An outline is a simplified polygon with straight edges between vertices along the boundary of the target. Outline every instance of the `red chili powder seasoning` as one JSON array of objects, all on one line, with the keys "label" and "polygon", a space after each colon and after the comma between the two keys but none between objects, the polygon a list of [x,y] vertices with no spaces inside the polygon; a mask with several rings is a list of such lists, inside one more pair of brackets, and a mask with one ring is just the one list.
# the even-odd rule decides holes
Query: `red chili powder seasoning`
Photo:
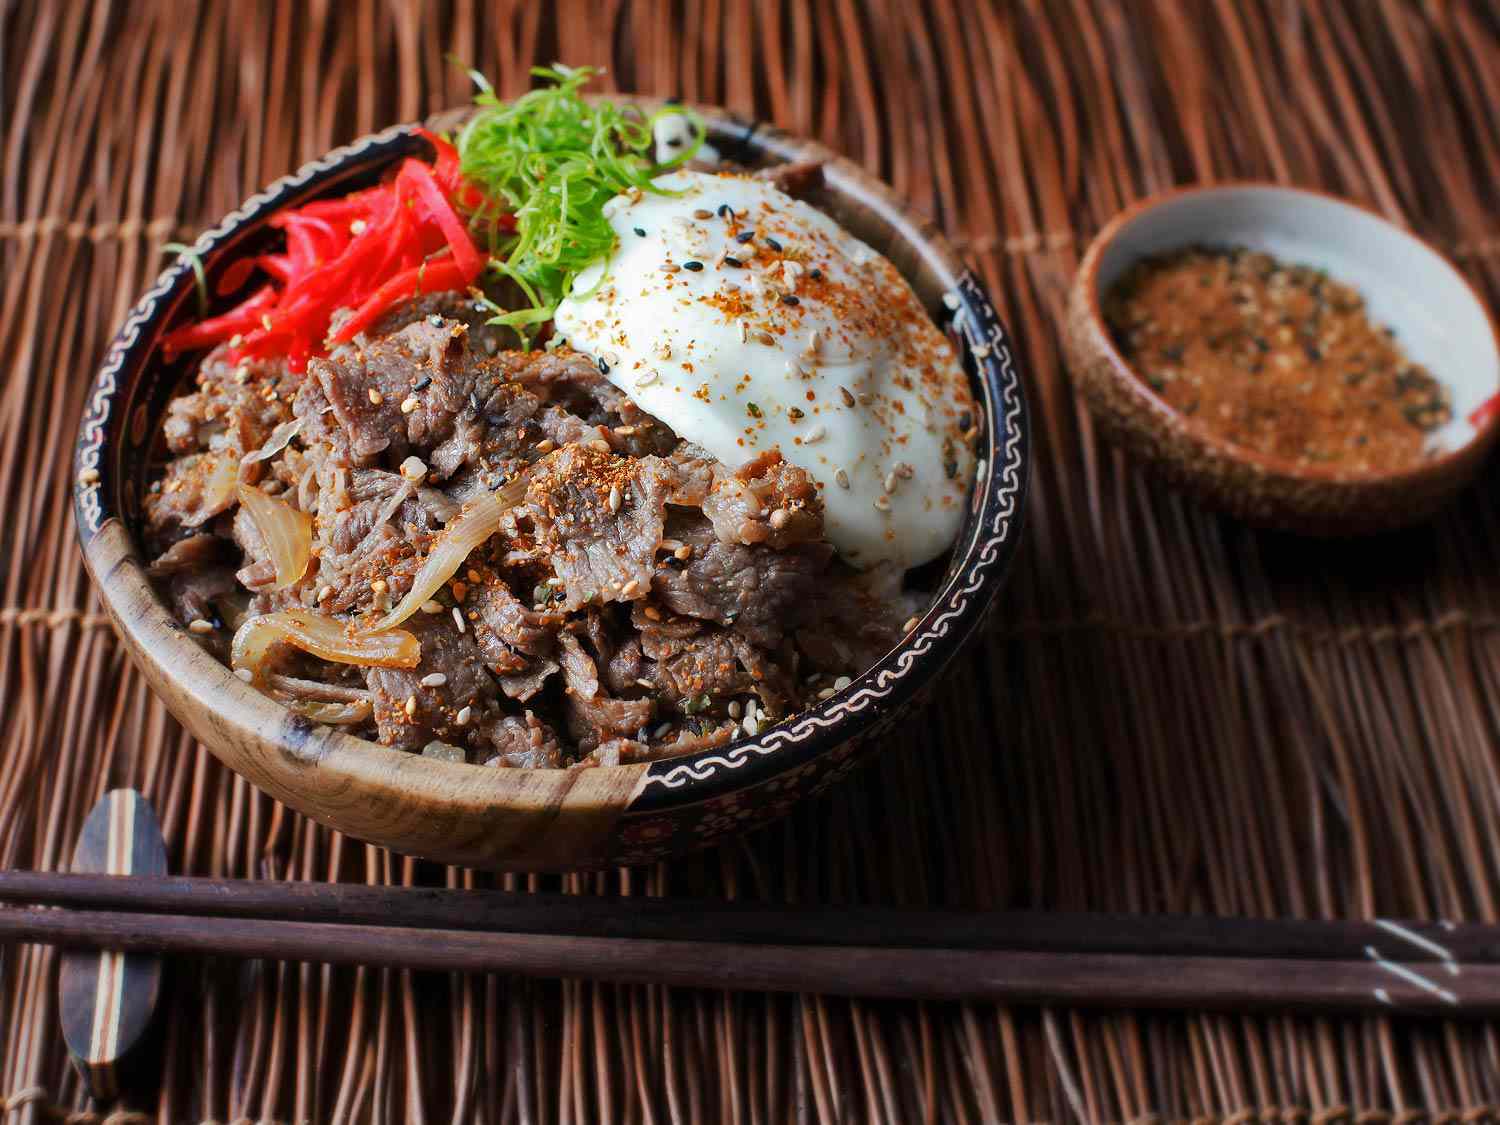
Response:
[{"label": "red chili powder seasoning", "polygon": [[1360,293],[1316,270],[1245,250],[1196,247],[1141,261],[1110,289],[1103,311],[1116,344],[1137,375],[1173,407],[1234,444],[1301,465],[1324,464],[1361,472],[1381,472],[1408,467],[1425,459],[1425,435],[1451,418],[1448,391],[1423,367],[1410,362],[1389,328],[1369,319]]}]

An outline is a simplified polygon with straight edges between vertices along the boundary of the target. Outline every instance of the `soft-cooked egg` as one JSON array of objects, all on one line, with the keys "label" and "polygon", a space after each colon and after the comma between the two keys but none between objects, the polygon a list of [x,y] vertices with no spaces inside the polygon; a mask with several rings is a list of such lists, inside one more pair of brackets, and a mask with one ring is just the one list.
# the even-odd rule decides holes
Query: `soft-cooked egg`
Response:
[{"label": "soft-cooked egg", "polygon": [[893,265],[820,211],[751,176],[679,171],[654,181],[667,194],[637,193],[612,200],[605,211],[619,239],[612,257],[583,272],[557,311],[554,324],[571,346],[598,359],[608,378],[645,410],[732,467],[772,448],[809,473],[820,489],[828,537],[847,560],[863,568],[885,560],[906,568],[932,559],[952,546],[975,465],[970,445],[976,413],[965,376],[952,348]]}]

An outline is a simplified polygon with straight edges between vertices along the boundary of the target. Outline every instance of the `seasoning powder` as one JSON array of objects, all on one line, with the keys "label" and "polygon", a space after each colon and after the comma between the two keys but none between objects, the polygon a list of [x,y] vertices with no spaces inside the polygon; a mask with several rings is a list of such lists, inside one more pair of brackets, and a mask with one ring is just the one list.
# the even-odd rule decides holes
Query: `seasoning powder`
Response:
[{"label": "seasoning powder", "polygon": [[1169,404],[1234,444],[1303,466],[1321,464],[1359,472],[1384,472],[1421,462],[1426,433],[1450,420],[1449,393],[1426,369],[1409,361],[1388,327],[1370,321],[1358,291],[1306,266],[1286,265],[1263,253],[1197,247],[1138,262],[1108,293],[1103,312],[1116,343],[1134,371]]}]

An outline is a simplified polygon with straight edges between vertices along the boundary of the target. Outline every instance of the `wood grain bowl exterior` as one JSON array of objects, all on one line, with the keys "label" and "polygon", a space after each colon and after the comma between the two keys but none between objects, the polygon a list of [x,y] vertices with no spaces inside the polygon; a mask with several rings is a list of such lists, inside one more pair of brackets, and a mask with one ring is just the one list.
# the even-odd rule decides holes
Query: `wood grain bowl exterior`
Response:
[{"label": "wood grain bowl exterior", "polygon": [[1169,406],[1135,374],[1114,344],[1101,313],[1100,265],[1113,240],[1129,222],[1150,208],[1169,207],[1175,198],[1201,189],[1186,188],[1142,201],[1117,215],[1092,241],[1070,287],[1063,336],[1066,369],[1105,439],[1117,445],[1167,481],[1186,490],[1203,503],[1260,526],[1319,536],[1357,535],[1396,529],[1427,517],[1474,477],[1495,442],[1498,426],[1493,418],[1468,443],[1405,471],[1378,475],[1349,473],[1324,466],[1301,467],[1235,445]]},{"label": "wood grain bowl exterior", "polygon": [[[764,162],[826,159],[826,205],[854,232],[892,259],[961,347],[983,412],[979,452],[984,468],[938,597],[903,643],[838,695],[760,734],[711,751],[659,762],[577,770],[502,769],[424,759],[310,723],[238,680],[175,621],[145,575],[137,534],[147,455],[182,371],[165,368],[155,351],[163,330],[191,315],[193,276],[185,262],[172,265],[130,314],[98,373],[81,422],[75,469],[75,517],[86,562],[127,650],[174,715],[221,760],[278,800],[350,836],[442,862],[504,870],[556,870],[656,860],[765,823],[846,775],[888,730],[928,696],[938,675],[982,622],[1019,541],[1029,462],[1024,395],[1010,345],[989,300],[931,226],[908,211],[885,186],[820,146],[705,108],[714,142],[729,159]],[[266,217],[279,208],[356,187],[423,144],[404,125],[362,139],[271,185],[202,236],[194,246],[211,276],[264,235]]]}]

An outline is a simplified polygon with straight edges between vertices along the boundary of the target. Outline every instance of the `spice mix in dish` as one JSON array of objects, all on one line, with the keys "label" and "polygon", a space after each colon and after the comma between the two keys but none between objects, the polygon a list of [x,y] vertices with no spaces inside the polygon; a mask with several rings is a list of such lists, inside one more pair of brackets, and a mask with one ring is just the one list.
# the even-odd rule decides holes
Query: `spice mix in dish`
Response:
[{"label": "spice mix in dish", "polygon": [[1409,467],[1427,458],[1427,435],[1452,417],[1448,391],[1424,367],[1410,362],[1391,329],[1370,319],[1359,291],[1307,266],[1286,264],[1266,254],[1239,248],[1193,247],[1138,262],[1107,294],[1103,311],[1115,343],[1135,373],[1170,405],[1236,445],[1301,466],[1325,466],[1358,473],[1382,473]]}]

